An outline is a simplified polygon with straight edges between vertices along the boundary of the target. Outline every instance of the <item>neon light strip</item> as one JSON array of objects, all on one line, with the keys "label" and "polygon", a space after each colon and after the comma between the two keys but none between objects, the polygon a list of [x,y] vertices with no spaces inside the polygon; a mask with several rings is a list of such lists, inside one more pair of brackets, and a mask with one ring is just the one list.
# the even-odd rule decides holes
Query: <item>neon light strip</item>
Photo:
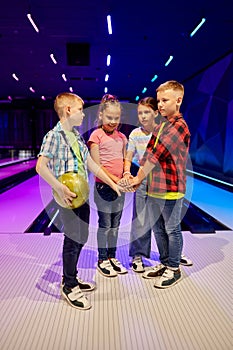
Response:
[{"label": "neon light strip", "polygon": [[107,17],[108,28],[108,32],[110,36],[112,33],[111,17],[109,14]]},{"label": "neon light strip", "polygon": [[62,77],[64,81],[67,81],[66,75],[64,74],[62,74]]},{"label": "neon light strip", "polygon": [[107,66],[111,66],[110,65],[111,56],[109,55],[107,55]]},{"label": "neon light strip", "polygon": [[233,187],[233,184],[231,184],[227,182],[211,177],[197,172],[189,170],[186,171],[189,172],[204,178],[209,179],[216,182],[232,187]]},{"label": "neon light strip", "polygon": [[17,74],[13,73],[12,76],[16,81],[19,81],[19,78],[15,75]]},{"label": "neon light strip", "polygon": [[27,14],[27,16],[29,20],[36,32],[39,32],[39,30],[32,18],[31,15],[32,14]]},{"label": "neon light strip", "polygon": [[171,61],[173,60],[173,56],[170,56],[166,63],[165,62],[165,66],[168,66]]},{"label": "neon light strip", "polygon": [[194,36],[194,35],[200,28],[205,22],[207,20],[204,18],[203,17],[201,21],[196,28],[191,32],[190,37]]},{"label": "neon light strip", "polygon": [[57,62],[53,54],[50,54],[50,57],[54,64],[57,64]]},{"label": "neon light strip", "polygon": [[50,222],[48,226],[48,227],[52,227],[51,226],[57,216],[59,212],[59,210],[57,210],[54,216]]},{"label": "neon light strip", "polygon": [[154,82],[158,77],[158,75],[154,75],[154,76],[151,80],[151,82]]}]

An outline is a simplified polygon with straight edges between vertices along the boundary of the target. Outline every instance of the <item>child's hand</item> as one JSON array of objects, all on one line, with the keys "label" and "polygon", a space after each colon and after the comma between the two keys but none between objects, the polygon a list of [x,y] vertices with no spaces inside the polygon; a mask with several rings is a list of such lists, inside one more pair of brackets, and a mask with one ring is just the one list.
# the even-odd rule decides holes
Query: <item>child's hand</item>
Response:
[{"label": "child's hand", "polygon": [[114,184],[114,188],[112,188],[116,191],[114,192],[117,192],[118,196],[121,196],[121,192],[123,192],[123,189],[119,186],[117,185],[119,184]]},{"label": "child's hand", "polygon": [[59,195],[60,199],[64,205],[65,206],[72,206],[72,201],[75,197],[76,199],[76,194],[69,189],[66,185],[62,184],[61,185],[58,189],[56,189],[57,194]]},{"label": "child's hand", "polygon": [[133,178],[131,174],[130,177],[127,178],[125,177],[121,179],[117,182],[117,185],[120,186],[121,190],[121,191],[126,192],[134,192],[135,190],[131,185],[132,178]]},{"label": "child's hand", "polygon": [[139,176],[135,176],[134,178],[133,176],[131,180],[130,178],[129,185],[130,186],[132,186],[135,190],[140,186],[141,180],[137,177]]}]

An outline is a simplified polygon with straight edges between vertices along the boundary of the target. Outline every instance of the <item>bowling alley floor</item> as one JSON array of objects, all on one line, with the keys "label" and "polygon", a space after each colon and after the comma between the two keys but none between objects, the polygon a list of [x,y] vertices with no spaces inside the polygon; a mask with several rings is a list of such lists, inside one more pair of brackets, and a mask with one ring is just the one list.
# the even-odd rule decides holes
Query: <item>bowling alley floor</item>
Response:
[{"label": "bowling alley floor", "polygon": [[[184,242],[184,253],[195,263],[190,267],[182,267],[182,280],[176,285],[165,290],[153,288],[153,280],[146,280],[131,270],[128,249],[129,231],[127,225],[123,225],[120,231],[118,243],[118,258],[128,269],[128,274],[109,279],[99,274],[96,270],[97,253],[96,238],[96,226],[91,226],[89,239],[82,252],[78,267],[80,277],[85,280],[95,281],[97,287],[95,291],[87,293],[92,305],[90,310],[83,311],[72,308],[60,295],[60,283],[62,271],[62,247],[63,237],[62,233],[53,233],[49,236],[45,236],[41,233],[24,233],[22,221],[16,220],[17,214],[30,221],[44,204],[36,202],[35,197],[38,190],[36,184],[38,179],[36,177],[26,182],[30,184],[30,190],[25,190],[24,184],[17,186],[18,197],[23,196],[23,202],[10,215],[6,208],[7,204],[18,201],[13,189],[0,195],[0,207],[2,227],[0,233],[0,273],[1,277],[0,290],[0,350],[79,350],[83,349],[92,350],[229,350],[233,348],[232,329],[232,256],[233,230],[219,231],[213,234],[193,234],[188,231],[183,232]],[[145,260],[147,266],[155,264],[158,260],[158,252],[153,238],[151,259]],[[31,210],[26,213],[26,201],[30,199]],[[7,216],[11,226],[9,230],[3,222]],[[124,213],[125,217],[130,217],[130,204]]]},{"label": "bowling alley floor", "polygon": [[[194,266],[182,268],[183,279],[177,285],[165,290],[160,290],[153,287],[153,280],[146,280],[130,269],[128,255],[128,232],[120,232],[118,257],[128,269],[128,274],[118,276],[112,279],[104,277],[96,271],[96,258],[95,232],[91,232],[89,240],[82,253],[79,264],[79,275],[82,279],[96,281],[97,287],[95,291],[87,293],[92,305],[91,310],[81,311],[73,308],[60,296],[60,283],[62,270],[61,251],[63,238],[61,233],[52,233],[50,237],[38,233],[22,234],[0,234],[1,263],[0,268],[1,278],[0,291],[0,350],[73,350],[77,349],[98,350],[139,350],[144,349],[155,350],[228,350],[232,349],[232,247],[233,236],[232,232],[227,231],[214,234],[200,234],[196,235],[184,231],[185,247],[185,254],[193,260]],[[153,239],[153,252],[150,260],[146,260],[147,266],[159,258]]]}]

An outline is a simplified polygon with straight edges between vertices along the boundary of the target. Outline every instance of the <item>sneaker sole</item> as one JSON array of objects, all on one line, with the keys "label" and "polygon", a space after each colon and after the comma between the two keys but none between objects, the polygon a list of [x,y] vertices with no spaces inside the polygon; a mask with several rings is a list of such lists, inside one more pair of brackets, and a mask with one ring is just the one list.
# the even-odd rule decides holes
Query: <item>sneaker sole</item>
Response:
[{"label": "sneaker sole", "polygon": [[119,271],[113,270],[117,272],[117,274],[127,274],[128,273],[127,269],[126,271]]},{"label": "sneaker sole", "polygon": [[132,270],[137,273],[144,273],[145,272],[145,268],[144,270],[139,270],[141,271],[134,269],[132,266]]},{"label": "sneaker sole", "polygon": [[161,286],[163,285],[160,286],[154,285],[155,288],[164,289],[171,287],[178,283],[182,278],[182,275],[181,277],[171,284],[169,285],[165,285]]},{"label": "sneaker sole", "polygon": [[180,262],[180,265],[185,266],[192,266],[194,264],[192,263],[186,263]]},{"label": "sneaker sole", "polygon": [[98,266],[97,268],[98,272],[104,276],[105,277],[111,278],[116,277],[118,276],[117,272],[116,275],[111,275],[105,274]]},{"label": "sneaker sole", "polygon": [[153,276],[143,275],[142,277],[146,279],[154,279],[154,278],[162,276],[162,275],[166,269],[166,267],[165,267],[161,269],[156,272],[153,272],[157,275]]},{"label": "sneaker sole", "polygon": [[153,279],[159,277],[163,276],[162,275],[162,273],[158,274],[155,275],[157,276],[150,276],[146,275],[148,276],[143,275],[142,277],[146,279]]},{"label": "sneaker sole", "polygon": [[89,305],[85,307],[81,307],[80,305],[80,307],[73,304],[65,293],[62,291],[62,296],[65,298],[69,305],[73,307],[74,308],[81,310],[87,310],[91,308],[92,306],[93,305]]}]

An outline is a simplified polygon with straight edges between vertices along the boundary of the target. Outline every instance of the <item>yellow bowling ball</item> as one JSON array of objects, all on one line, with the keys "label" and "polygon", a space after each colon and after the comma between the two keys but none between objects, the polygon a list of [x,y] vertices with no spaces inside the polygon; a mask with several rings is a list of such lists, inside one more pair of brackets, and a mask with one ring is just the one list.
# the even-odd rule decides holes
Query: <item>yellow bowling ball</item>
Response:
[{"label": "yellow bowling ball", "polygon": [[71,206],[65,205],[64,205],[56,191],[53,191],[54,198],[55,200],[59,205],[68,209],[74,209],[79,207],[85,203],[88,198],[89,194],[89,186],[87,181],[84,177],[77,173],[69,172],[62,175],[58,178],[59,181],[68,187],[71,191],[75,193],[77,197],[74,198]]}]

